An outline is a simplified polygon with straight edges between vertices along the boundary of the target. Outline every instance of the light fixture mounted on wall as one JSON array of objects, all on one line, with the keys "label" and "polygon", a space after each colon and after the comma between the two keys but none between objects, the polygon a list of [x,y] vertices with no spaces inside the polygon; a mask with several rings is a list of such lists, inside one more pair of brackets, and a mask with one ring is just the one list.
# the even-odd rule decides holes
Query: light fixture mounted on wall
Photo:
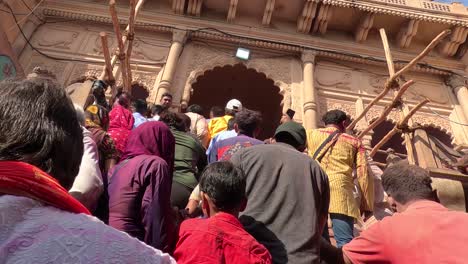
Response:
[{"label": "light fixture mounted on wall", "polygon": [[248,49],[239,47],[236,52],[236,57],[242,60],[249,60],[250,56],[250,50]]}]

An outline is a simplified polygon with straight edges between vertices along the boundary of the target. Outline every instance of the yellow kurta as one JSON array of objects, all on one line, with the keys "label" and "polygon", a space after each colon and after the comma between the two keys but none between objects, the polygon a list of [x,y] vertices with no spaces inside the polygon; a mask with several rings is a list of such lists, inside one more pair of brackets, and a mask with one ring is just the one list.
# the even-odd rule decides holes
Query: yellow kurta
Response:
[{"label": "yellow kurta", "polygon": [[[360,216],[360,210],[372,211],[374,197],[374,191],[373,180],[368,173],[367,162],[365,155],[365,150],[360,140],[350,135],[342,133],[339,137],[334,146],[328,149],[322,159],[320,164],[322,168],[328,175],[330,187],[330,200],[329,213],[334,213],[343,214],[358,219]],[[313,129],[307,131],[308,148],[309,154],[312,157],[315,152],[326,138],[338,128],[328,127],[321,129]],[[359,187],[362,193],[361,204],[360,207],[353,195],[354,185],[353,170],[355,169]],[[325,151],[326,147],[321,151]]]},{"label": "yellow kurta", "polygon": [[218,117],[214,118],[209,121],[208,125],[209,139],[211,139],[219,133],[226,130],[227,129],[228,121],[234,116],[228,115],[224,115],[226,116]]}]

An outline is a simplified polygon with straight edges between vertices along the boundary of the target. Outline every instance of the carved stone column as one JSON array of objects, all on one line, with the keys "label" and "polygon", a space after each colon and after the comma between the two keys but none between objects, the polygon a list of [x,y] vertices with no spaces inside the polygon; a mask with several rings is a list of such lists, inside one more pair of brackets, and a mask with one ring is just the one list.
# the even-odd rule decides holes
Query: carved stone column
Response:
[{"label": "carved stone column", "polygon": [[451,87],[452,88],[454,93],[457,98],[458,102],[462,109],[464,114],[465,120],[468,120],[468,90],[466,84],[465,78],[461,76],[457,75],[451,75],[446,81],[447,85]]},{"label": "carved stone column", "polygon": [[173,30],[173,37],[172,42],[166,62],[166,63],[162,70],[163,71],[161,79],[158,86],[158,91],[156,100],[159,100],[164,92],[171,92],[172,85],[173,83],[173,79],[177,66],[180,54],[181,54],[187,37],[187,32],[184,30]]},{"label": "carved stone column", "polygon": [[303,105],[303,124],[306,129],[310,129],[317,128],[318,124],[317,111],[316,91],[314,85],[314,70],[316,53],[312,51],[303,51],[301,59],[303,63]]}]

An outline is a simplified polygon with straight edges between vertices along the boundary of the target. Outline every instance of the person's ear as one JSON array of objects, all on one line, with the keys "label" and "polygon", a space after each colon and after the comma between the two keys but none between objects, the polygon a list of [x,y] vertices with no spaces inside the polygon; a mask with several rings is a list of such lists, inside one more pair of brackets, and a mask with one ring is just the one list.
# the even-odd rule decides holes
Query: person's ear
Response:
[{"label": "person's ear", "polygon": [[345,131],[347,126],[347,120],[343,120],[340,124],[341,127],[343,131]]},{"label": "person's ear", "polygon": [[387,197],[387,202],[389,206],[393,212],[397,212],[397,204],[394,198],[390,196]]},{"label": "person's ear", "polygon": [[257,138],[260,133],[261,130],[260,127],[258,127],[254,130],[253,137],[256,138]]},{"label": "person's ear", "polygon": [[247,204],[247,200],[248,201],[246,197],[242,198],[239,209],[240,212],[243,212],[246,208]]},{"label": "person's ear", "polygon": [[234,129],[236,133],[239,133],[239,128],[237,123],[234,124]]},{"label": "person's ear", "polygon": [[210,208],[209,204],[208,197],[205,193],[201,192],[200,193],[202,204],[202,208],[203,214],[207,217],[211,216],[210,215]]}]

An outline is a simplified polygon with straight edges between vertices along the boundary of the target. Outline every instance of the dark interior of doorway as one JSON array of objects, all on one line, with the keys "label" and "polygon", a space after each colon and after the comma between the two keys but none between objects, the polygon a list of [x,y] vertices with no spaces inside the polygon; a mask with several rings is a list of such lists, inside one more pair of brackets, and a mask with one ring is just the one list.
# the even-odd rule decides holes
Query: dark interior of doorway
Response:
[{"label": "dark interior of doorway", "polygon": [[233,66],[229,65],[221,67],[216,67],[211,70],[206,71],[202,76],[200,76],[192,86],[194,91],[189,104],[198,104],[203,107],[205,117],[209,117],[209,111],[212,106],[219,106],[223,108],[229,100],[234,98],[240,100],[245,108],[261,112],[263,120],[261,127],[261,131],[258,139],[265,139],[273,136],[275,130],[279,123],[282,113],[282,107],[281,105],[282,97],[279,93],[279,89],[272,80],[267,78],[263,73],[260,73],[253,69],[249,69],[240,63]]}]

